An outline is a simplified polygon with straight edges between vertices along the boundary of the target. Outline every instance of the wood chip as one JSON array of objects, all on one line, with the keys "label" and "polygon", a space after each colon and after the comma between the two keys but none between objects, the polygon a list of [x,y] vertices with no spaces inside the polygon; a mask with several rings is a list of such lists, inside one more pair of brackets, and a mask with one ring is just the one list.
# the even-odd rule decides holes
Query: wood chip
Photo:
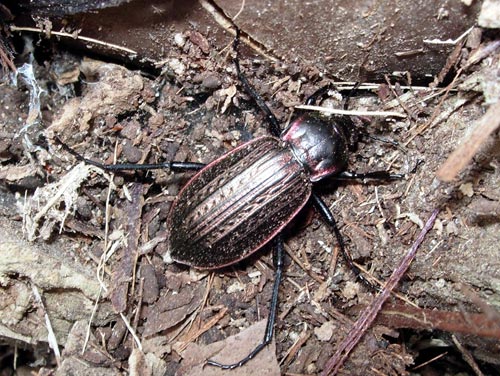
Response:
[{"label": "wood chip", "polygon": [[490,107],[483,117],[474,125],[472,131],[461,144],[448,158],[441,166],[435,175],[442,181],[449,182],[455,179],[456,177],[470,162],[479,149],[489,137],[500,125],[500,102],[490,106]]}]

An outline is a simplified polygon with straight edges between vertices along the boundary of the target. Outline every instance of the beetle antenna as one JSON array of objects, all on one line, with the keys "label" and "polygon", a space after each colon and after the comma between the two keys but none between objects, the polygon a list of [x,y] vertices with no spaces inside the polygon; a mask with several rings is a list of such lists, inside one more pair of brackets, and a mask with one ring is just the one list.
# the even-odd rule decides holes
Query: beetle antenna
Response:
[{"label": "beetle antenna", "polygon": [[97,167],[106,171],[138,171],[160,169],[167,169],[174,172],[197,171],[203,168],[206,164],[194,162],[184,162],[170,161],[157,164],[107,164],[89,159],[84,157],[76,151],[63,142],[56,136],[53,140],[67,152],[72,155],[78,160],[87,164]]}]

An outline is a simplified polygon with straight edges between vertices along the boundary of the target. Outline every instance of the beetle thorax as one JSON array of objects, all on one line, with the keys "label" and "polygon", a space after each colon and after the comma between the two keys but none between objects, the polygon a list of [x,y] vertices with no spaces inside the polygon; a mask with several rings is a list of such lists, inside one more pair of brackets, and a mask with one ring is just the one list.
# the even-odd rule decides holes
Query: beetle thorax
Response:
[{"label": "beetle thorax", "polygon": [[298,161],[310,172],[310,180],[314,182],[340,171],[345,167],[347,160],[347,139],[344,128],[340,123],[328,122],[316,116],[302,115],[294,120],[281,135],[282,140],[288,143]]}]

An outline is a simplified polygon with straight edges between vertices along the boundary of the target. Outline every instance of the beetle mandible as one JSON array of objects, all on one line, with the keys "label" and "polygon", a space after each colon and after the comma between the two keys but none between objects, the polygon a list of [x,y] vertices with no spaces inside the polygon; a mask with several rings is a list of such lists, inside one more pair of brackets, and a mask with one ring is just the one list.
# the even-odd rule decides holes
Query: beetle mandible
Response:
[{"label": "beetle mandible", "polygon": [[[208,359],[207,364],[225,369],[231,369],[241,366],[250,360],[272,340],[278,302],[278,293],[283,271],[284,252],[282,230],[308,202],[312,203],[336,236],[341,251],[347,263],[359,278],[370,285],[347,254],[343,240],[330,210],[314,189],[314,183],[326,177],[334,176],[339,179],[399,179],[405,175],[379,171],[359,174],[345,171],[348,154],[350,121],[345,117],[337,117],[328,121],[319,116],[308,113],[297,116],[283,132],[277,119],[243,74],[237,57],[233,60],[239,80],[245,90],[265,114],[270,135],[256,138],[237,147],[209,164],[170,161],[158,164],[122,164],[108,165],[85,158],[56,138],[56,142],[79,160],[109,171],[130,170],[168,169],[174,172],[198,171],[181,190],[171,207],[167,220],[167,240],[170,256],[174,261],[201,269],[216,269],[239,262],[270,242],[274,242],[275,277],[269,315],[263,340],[252,352],[238,362],[231,364],[224,364]],[[313,104],[326,95],[330,86],[318,90],[306,100],[307,105]],[[234,49],[238,55],[239,32],[237,28]]]}]

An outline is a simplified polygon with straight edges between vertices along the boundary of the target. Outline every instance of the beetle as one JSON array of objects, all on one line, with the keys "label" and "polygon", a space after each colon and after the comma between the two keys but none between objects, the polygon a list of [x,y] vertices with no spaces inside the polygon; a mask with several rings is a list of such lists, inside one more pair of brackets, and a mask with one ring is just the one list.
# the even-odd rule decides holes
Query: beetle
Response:
[{"label": "beetle", "polygon": [[280,137],[265,136],[244,143],[203,168],[182,189],[173,204],[167,221],[168,245],[172,259],[178,262],[199,268],[212,269],[234,264],[259,249],[276,236],[305,205],[312,193],[312,182],[339,171],[343,167],[346,157],[343,130],[335,124],[327,128],[313,116],[301,116],[294,121]]},{"label": "beetle", "polygon": [[[336,237],[341,251],[347,263],[360,279],[369,285],[346,252],[344,242],[329,208],[315,191],[315,183],[327,177],[334,176],[338,179],[400,179],[403,175],[380,171],[359,174],[345,171],[348,157],[350,121],[345,116],[327,120],[311,113],[300,113],[283,132],[278,121],[259,94],[255,91],[241,70],[237,56],[234,60],[237,75],[243,87],[267,117],[269,135],[257,138],[240,145],[209,164],[170,161],[158,164],[125,164],[107,165],[85,158],[56,138],[56,142],[79,160],[109,171],[132,170],[168,169],[174,172],[198,171],[181,190],[172,205],[166,223],[168,252],[174,261],[201,269],[216,269],[239,262],[268,243],[273,242],[275,273],[270,311],[263,340],[252,352],[238,362],[231,364],[224,364],[208,359],[207,364],[225,369],[231,369],[241,366],[250,360],[272,340],[278,302],[278,293],[283,271],[284,249],[282,231],[306,204],[311,203],[321,215]],[[307,99],[306,104],[312,105],[328,93],[330,85],[318,90]],[[234,41],[234,49],[238,52],[239,32]]]}]

